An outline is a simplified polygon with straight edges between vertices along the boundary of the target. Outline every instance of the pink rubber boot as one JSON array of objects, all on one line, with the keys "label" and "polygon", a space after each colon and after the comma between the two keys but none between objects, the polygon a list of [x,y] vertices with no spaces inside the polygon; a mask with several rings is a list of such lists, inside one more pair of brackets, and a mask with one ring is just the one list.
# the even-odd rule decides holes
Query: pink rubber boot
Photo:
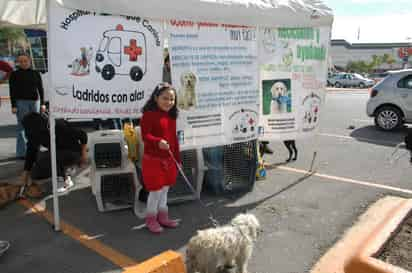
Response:
[{"label": "pink rubber boot", "polygon": [[148,229],[153,233],[159,234],[160,233],[163,231],[163,228],[160,226],[158,221],[157,220],[156,215],[152,214],[148,214],[145,219],[145,223]]},{"label": "pink rubber boot", "polygon": [[175,228],[178,226],[178,222],[175,220],[169,219],[168,212],[167,210],[159,210],[157,217],[158,222],[163,226],[166,227],[171,228]]}]

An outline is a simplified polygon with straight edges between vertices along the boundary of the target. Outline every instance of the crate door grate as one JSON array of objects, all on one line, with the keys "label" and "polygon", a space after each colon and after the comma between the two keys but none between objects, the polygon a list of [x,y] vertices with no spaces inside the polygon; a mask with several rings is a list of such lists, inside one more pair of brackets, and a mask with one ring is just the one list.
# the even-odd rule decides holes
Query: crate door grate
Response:
[{"label": "crate door grate", "polygon": [[250,141],[248,142],[236,143],[229,145],[224,145],[223,158],[223,171],[224,175],[223,177],[224,181],[223,183],[224,191],[238,191],[250,189],[252,188],[255,180],[256,164],[257,160],[256,147],[256,141]]},{"label": "crate door grate", "polygon": [[122,159],[122,155],[120,143],[97,143],[94,147],[94,159],[96,166],[97,169],[104,168],[116,168],[121,167]]},{"label": "crate door grate", "polygon": [[[180,153],[183,165],[183,169],[186,176],[194,189],[196,190],[196,175],[195,171],[197,168],[197,156],[195,148],[194,150],[189,150],[183,151]],[[177,179],[176,184],[170,188],[170,195],[173,199],[173,197],[180,197],[193,195],[192,191],[184,180],[184,179],[179,172]]]},{"label": "crate door grate", "polygon": [[125,173],[123,174],[119,174],[103,175],[101,178],[101,190],[102,200],[104,205],[108,203],[116,205],[128,204],[129,205],[133,204],[135,195],[134,177],[132,173]]},{"label": "crate door grate", "polygon": [[248,142],[237,143],[223,146],[219,146],[203,149],[204,161],[207,169],[205,176],[206,186],[216,194],[246,191],[252,189],[254,184],[255,178],[257,156],[256,151],[256,141],[250,141]]}]

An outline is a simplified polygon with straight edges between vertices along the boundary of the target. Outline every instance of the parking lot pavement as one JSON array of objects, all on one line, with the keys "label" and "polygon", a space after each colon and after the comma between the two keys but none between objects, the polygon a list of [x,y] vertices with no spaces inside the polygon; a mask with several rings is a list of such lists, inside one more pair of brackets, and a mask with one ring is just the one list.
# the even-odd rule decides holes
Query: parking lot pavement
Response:
[{"label": "parking lot pavement", "polygon": [[[202,194],[203,200],[221,224],[226,223],[238,213],[248,211],[255,214],[261,222],[264,231],[257,241],[249,268],[249,272],[268,273],[307,273],[317,261],[346,231],[369,204],[388,194],[410,198],[412,187],[409,180],[412,174],[408,160],[402,158],[395,162],[389,160],[396,144],[402,141],[403,132],[386,133],[377,131],[365,114],[366,93],[352,92],[328,92],[318,135],[314,138],[296,141],[300,156],[297,161],[286,165],[287,151],[282,143],[269,143],[275,154],[264,158],[270,166],[266,180],[257,181],[253,191],[239,195],[213,196],[206,193]],[[35,213],[27,208],[28,203],[18,202],[0,210],[0,240],[9,240],[13,244],[5,256],[0,257],[0,266],[8,272],[79,272],[86,273],[121,272],[122,266],[132,261],[137,263],[169,249],[184,253],[186,243],[197,230],[212,226],[207,212],[195,201],[170,206],[170,213],[181,220],[181,226],[157,236],[150,234],[143,225],[143,220],[136,218],[130,210],[101,213],[97,211],[95,199],[87,185],[88,177],[86,172],[80,181],[84,186],[60,198],[61,217],[65,224],[62,232],[54,232],[48,220],[52,211],[51,198],[39,203]],[[307,174],[316,152],[313,168],[317,173]],[[0,149],[14,149],[0,145]],[[0,168],[0,173],[11,166]],[[354,125],[355,129],[348,129],[348,125]],[[18,178],[9,176],[10,180]]]},{"label": "parking lot pavement", "polygon": [[9,96],[9,88],[8,84],[0,84],[0,97],[4,97]]}]

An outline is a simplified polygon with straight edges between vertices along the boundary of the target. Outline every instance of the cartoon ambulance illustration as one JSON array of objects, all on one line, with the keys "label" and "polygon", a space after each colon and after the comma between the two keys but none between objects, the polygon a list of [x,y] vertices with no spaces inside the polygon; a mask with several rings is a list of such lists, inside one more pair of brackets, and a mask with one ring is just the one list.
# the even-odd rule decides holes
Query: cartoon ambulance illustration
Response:
[{"label": "cartoon ambulance illustration", "polygon": [[102,78],[106,80],[111,80],[116,75],[128,75],[134,81],[140,81],[146,72],[147,57],[146,50],[146,41],[144,33],[136,31],[124,30],[123,26],[119,24],[114,30],[108,30],[103,33],[103,37],[97,50],[95,60],[97,73],[101,73]]},{"label": "cartoon ambulance illustration", "polygon": [[256,122],[255,118],[251,115],[248,114],[250,113],[242,113],[242,114],[235,125],[232,131],[234,133],[245,133],[252,132],[255,130]]}]

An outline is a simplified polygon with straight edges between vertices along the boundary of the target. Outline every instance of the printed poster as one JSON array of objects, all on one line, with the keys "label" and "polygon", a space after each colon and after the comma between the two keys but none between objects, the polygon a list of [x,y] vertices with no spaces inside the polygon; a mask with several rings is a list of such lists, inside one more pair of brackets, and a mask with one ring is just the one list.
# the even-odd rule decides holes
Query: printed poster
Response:
[{"label": "printed poster", "polygon": [[330,27],[323,27],[313,28],[261,28],[259,34],[260,84],[261,99],[259,132],[261,140],[285,140],[311,136],[315,133],[318,127],[324,101],[327,71],[327,59],[329,47]]},{"label": "printed poster", "polygon": [[162,23],[135,16],[119,16],[101,15],[91,12],[79,10],[72,10],[60,7],[55,1],[51,1],[49,12],[49,33],[51,90],[50,94],[51,114],[58,117],[96,118],[109,117],[136,117],[141,115],[141,109],[155,87],[162,80],[163,50]]},{"label": "printed poster", "polygon": [[182,21],[171,20],[168,25],[169,39],[169,47],[172,76],[172,83],[177,89],[178,107],[180,111],[178,123],[178,137],[183,149],[204,146],[213,146],[248,141],[257,138],[258,134],[257,130],[259,111],[258,72],[257,55],[258,51],[257,40],[257,29],[244,26],[237,26],[213,23]]}]

